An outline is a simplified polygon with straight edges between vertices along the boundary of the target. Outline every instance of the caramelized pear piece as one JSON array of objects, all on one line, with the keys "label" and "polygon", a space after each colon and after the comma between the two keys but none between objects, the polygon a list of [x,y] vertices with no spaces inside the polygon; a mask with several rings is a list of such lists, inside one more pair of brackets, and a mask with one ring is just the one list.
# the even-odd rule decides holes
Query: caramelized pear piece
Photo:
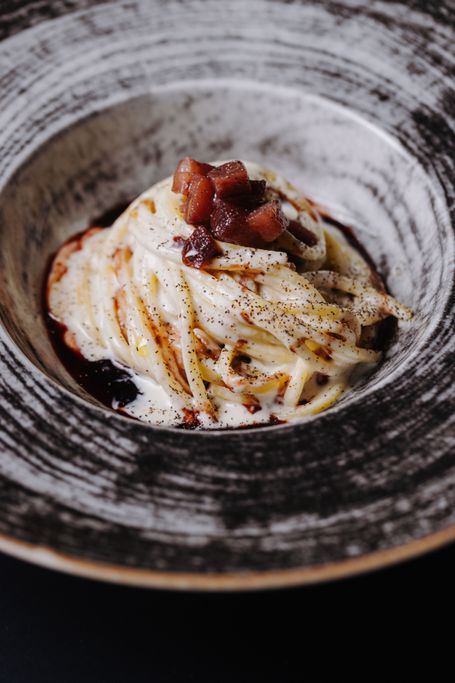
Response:
[{"label": "caramelized pear piece", "polygon": [[250,228],[247,223],[247,218],[248,214],[247,210],[232,203],[222,200],[217,199],[214,204],[214,209],[212,213],[210,223],[212,233],[218,240],[241,245],[255,247],[263,246],[263,242],[259,234]]},{"label": "caramelized pear piece", "polygon": [[246,208],[253,209],[257,208],[261,204],[262,204],[265,196],[266,186],[266,180],[250,180],[250,190],[245,194],[239,195],[235,197],[235,202],[240,205]]},{"label": "caramelized pear piece", "polygon": [[221,199],[250,193],[251,187],[246,168],[241,161],[231,161],[213,169],[209,172],[208,176],[213,182],[216,194]]},{"label": "caramelized pear piece", "polygon": [[214,167],[209,164],[203,163],[189,157],[185,157],[179,161],[173,176],[173,183],[171,188],[173,192],[186,194],[188,190],[191,180],[194,175],[199,175],[206,176]]},{"label": "caramelized pear piece", "polygon": [[278,238],[288,227],[289,221],[282,211],[280,201],[275,199],[270,201],[254,210],[249,213],[247,217],[247,226],[254,231],[266,242],[271,242]]},{"label": "caramelized pear piece", "polygon": [[210,179],[202,175],[194,175],[189,185],[188,191],[188,195],[185,207],[184,217],[186,222],[193,225],[209,222],[213,206],[214,189]]}]

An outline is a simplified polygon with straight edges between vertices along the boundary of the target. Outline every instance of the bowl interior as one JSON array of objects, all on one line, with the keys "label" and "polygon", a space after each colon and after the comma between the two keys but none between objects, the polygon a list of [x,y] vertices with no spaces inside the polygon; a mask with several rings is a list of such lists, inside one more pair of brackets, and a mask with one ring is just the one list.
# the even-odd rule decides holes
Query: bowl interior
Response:
[{"label": "bowl interior", "polygon": [[362,379],[342,400],[351,401],[403,371],[407,361],[424,341],[433,309],[441,295],[437,264],[442,260],[441,241],[434,238],[438,231],[437,198],[426,175],[399,144],[353,112],[326,99],[285,88],[254,83],[217,80],[157,88],[151,92],[93,114],[49,139],[27,160],[0,191],[0,218],[3,228],[0,234],[0,317],[11,338],[33,364],[63,387],[93,402],[57,360],[42,319],[42,291],[45,268],[50,256],[68,236],[89,226],[91,220],[113,206],[130,199],[156,181],[171,173],[178,159],[186,154],[205,160],[221,158],[242,158],[260,162],[281,171],[308,195],[330,208],[334,214],[354,226],[359,238],[372,255],[394,295],[414,308],[417,315],[412,325],[403,325],[383,364],[367,379]]},{"label": "bowl interior", "polygon": [[[328,578],[384,564],[453,538],[455,517],[455,462],[453,444],[453,242],[455,161],[453,63],[454,30],[438,3],[338,0],[223,2],[137,0],[49,2],[29,0],[14,12],[10,3],[0,3],[0,28],[18,32],[0,43],[1,118],[0,135],[0,546],[48,564],[116,580],[179,588],[275,585]],[[223,433],[157,429],[95,406],[60,366],[48,339],[41,312],[41,293],[47,258],[69,235],[88,226],[92,219],[170,173],[183,154],[209,158],[243,157],[275,167],[354,228],[386,277],[392,293],[414,308],[415,318],[401,329],[384,363],[357,383],[334,407],[302,423]]]}]

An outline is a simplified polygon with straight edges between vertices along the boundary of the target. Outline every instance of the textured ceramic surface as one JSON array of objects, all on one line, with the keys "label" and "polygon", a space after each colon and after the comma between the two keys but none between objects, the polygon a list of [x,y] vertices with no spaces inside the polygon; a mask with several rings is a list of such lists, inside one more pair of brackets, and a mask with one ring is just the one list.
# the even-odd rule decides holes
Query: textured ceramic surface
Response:
[{"label": "textured ceramic surface", "polygon": [[[0,547],[43,563],[91,575],[142,584],[208,588],[276,585],[330,577],[392,561],[455,537],[455,455],[453,445],[452,334],[455,171],[454,8],[448,3],[328,2],[144,2],[5,2],[0,9],[0,223],[0,418]],[[91,218],[171,172],[178,158],[188,153],[201,158],[242,157],[274,166],[352,225],[376,259],[394,295],[415,309],[413,325],[403,326],[384,363],[370,377],[364,378],[331,410],[304,423],[239,432],[195,433],[142,425],[99,406],[78,387],[59,364],[47,338],[40,311],[42,275],[47,258],[68,235],[87,226]]]}]

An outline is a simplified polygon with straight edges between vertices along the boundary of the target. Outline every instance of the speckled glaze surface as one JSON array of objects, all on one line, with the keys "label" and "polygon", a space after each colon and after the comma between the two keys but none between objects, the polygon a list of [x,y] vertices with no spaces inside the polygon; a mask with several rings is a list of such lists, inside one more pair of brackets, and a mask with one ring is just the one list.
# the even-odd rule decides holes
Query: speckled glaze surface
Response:
[{"label": "speckled glaze surface", "polygon": [[[391,562],[455,537],[455,462],[453,420],[453,225],[455,218],[455,8],[451,2],[286,2],[257,0],[162,2],[134,0],[98,3],[74,0],[70,2],[3,2],[0,9],[0,310],[0,547],[17,555],[74,572],[131,583],[184,588],[241,588],[315,581]],[[202,158],[248,158],[278,169],[352,225],[377,261],[393,294],[415,309],[415,321],[401,329],[383,364],[371,376],[361,378],[333,409],[304,423],[236,432],[198,433],[150,427],[108,411],[83,392],[59,364],[46,335],[40,309],[42,277],[47,258],[68,235],[87,226],[89,219],[171,173],[177,159],[187,153]]]}]

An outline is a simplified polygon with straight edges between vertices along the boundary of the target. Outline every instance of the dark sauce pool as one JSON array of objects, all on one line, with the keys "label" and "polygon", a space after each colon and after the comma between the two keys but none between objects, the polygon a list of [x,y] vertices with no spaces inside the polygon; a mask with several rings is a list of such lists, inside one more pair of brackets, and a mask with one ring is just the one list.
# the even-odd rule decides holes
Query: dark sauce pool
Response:
[{"label": "dark sauce pool", "polygon": [[[45,270],[42,294],[43,315],[50,340],[56,354],[67,371],[84,390],[108,408],[120,411],[137,397],[139,392],[132,378],[129,370],[109,360],[89,361],[80,353],[72,349],[65,343],[64,338],[67,328],[55,319],[49,311],[48,298],[48,279],[56,251],[49,259]],[[368,252],[357,238],[352,228],[341,223],[317,207],[325,222],[339,229],[353,248],[362,256],[371,268],[375,285],[384,291],[388,291],[384,279],[379,273],[373,260]],[[132,202],[128,201],[116,205],[107,211],[91,220],[87,229],[72,236],[60,247],[81,241],[85,233],[92,227],[109,228]],[[390,315],[378,324],[374,349],[383,351],[387,349],[396,334],[397,320]],[[180,428],[193,430],[199,427],[197,412],[187,410]],[[285,424],[285,421],[272,415],[268,425]],[[247,425],[234,428],[223,428],[223,430],[240,429],[255,429],[256,425]],[[137,419],[129,415],[130,419]]]},{"label": "dark sauce pool", "polygon": [[[48,279],[54,258],[56,254],[52,254],[47,265],[44,281],[42,301],[44,318],[51,343],[59,359],[65,368],[78,384],[84,388],[87,392],[107,407],[119,410],[135,399],[138,394],[138,390],[131,378],[131,374],[125,369],[109,360],[89,361],[80,353],[70,348],[64,341],[64,336],[67,330],[66,326],[57,321],[49,311],[48,298]],[[90,227],[108,228],[121,215],[131,202],[125,202],[110,209],[90,222]],[[86,231],[85,230],[70,237],[62,246],[80,242]]]}]

